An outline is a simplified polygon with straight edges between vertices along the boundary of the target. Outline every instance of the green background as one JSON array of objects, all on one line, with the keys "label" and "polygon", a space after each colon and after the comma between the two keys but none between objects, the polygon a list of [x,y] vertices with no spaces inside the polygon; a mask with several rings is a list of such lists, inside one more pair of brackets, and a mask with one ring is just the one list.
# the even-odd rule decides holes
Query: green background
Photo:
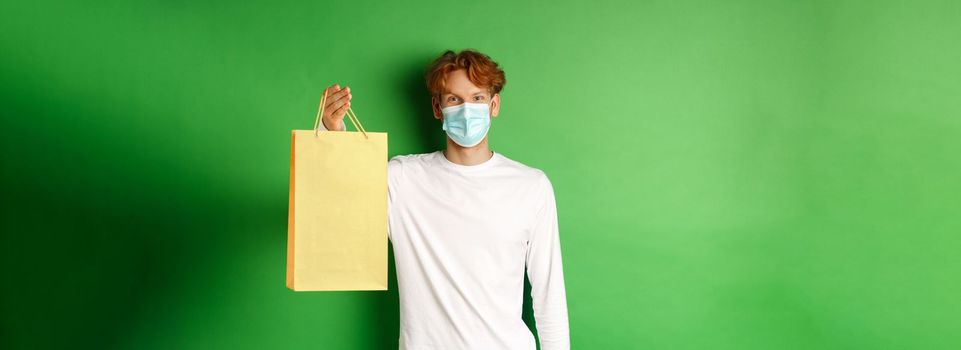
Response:
[{"label": "green background", "polygon": [[572,344],[577,349],[961,349],[961,78],[961,4],[957,1],[742,1],[504,2],[348,1],[334,2],[100,1],[4,1],[0,7],[0,68],[3,123],[0,348],[264,349],[269,348],[388,349],[397,347],[397,292],[293,293],[284,287],[290,129],[310,129],[322,88],[335,82],[352,87],[355,110],[368,130],[390,132],[390,156],[442,149],[445,136],[431,114],[422,76],[425,66],[445,49],[476,48],[494,57],[508,73],[501,112],[491,131],[491,148],[548,173],[556,192],[566,276]]}]

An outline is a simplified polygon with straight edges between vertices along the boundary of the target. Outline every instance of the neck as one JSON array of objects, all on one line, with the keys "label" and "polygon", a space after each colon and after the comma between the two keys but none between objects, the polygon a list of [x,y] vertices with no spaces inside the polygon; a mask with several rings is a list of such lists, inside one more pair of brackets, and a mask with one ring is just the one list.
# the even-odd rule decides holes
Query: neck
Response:
[{"label": "neck", "polygon": [[447,140],[447,147],[443,152],[445,157],[451,162],[456,164],[469,166],[483,163],[490,159],[493,155],[488,146],[487,138],[485,137],[478,145],[468,148],[463,147],[455,143],[449,138]]}]

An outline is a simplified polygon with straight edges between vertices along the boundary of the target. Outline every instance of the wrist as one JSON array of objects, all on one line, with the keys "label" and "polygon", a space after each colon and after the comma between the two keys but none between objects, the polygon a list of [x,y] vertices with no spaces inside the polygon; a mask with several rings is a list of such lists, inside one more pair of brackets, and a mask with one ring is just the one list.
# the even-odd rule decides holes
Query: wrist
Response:
[{"label": "wrist", "polygon": [[[344,121],[332,122],[326,119],[322,119],[322,123],[323,123],[325,128],[329,131],[345,131],[345,126],[343,122]],[[335,125],[330,125],[333,124]]]}]

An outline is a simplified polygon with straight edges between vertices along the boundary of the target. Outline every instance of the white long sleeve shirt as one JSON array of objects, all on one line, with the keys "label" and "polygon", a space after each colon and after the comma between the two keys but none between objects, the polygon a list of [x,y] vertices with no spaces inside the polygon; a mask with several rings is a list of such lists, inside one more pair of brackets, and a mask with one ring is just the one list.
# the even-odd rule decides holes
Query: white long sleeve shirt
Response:
[{"label": "white long sleeve shirt", "polygon": [[521,318],[523,298],[525,264],[532,286],[532,300],[538,334],[543,350],[569,349],[568,319],[554,196],[551,184],[543,172],[509,159],[498,153],[482,164],[466,166],[450,162],[441,151],[431,153],[393,157],[388,164],[389,234],[393,247],[399,287],[401,325],[400,348],[409,350],[446,349],[536,349],[533,336]]},{"label": "white long sleeve shirt", "polygon": [[569,325],[554,193],[551,182],[542,171],[525,165],[494,152],[493,157],[481,164],[468,166],[450,162],[441,151],[431,153],[395,156],[388,163],[388,215],[389,237],[393,247],[400,299],[400,333],[399,346],[401,350],[491,350],[495,349],[536,350],[535,339],[522,319],[525,266],[532,286],[531,295],[536,326],[542,350],[569,349]]}]

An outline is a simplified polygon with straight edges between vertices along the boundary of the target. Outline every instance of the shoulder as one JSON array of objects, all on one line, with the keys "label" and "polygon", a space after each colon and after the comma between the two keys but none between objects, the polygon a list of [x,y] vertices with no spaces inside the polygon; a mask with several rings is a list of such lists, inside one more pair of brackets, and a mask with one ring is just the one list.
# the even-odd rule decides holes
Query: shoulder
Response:
[{"label": "shoulder", "polygon": [[392,177],[397,177],[402,176],[406,169],[416,169],[416,167],[424,167],[428,165],[432,157],[434,157],[436,152],[429,153],[412,154],[402,155],[397,155],[389,159],[388,164],[388,174]]},{"label": "shoulder", "polygon": [[515,176],[523,179],[531,185],[542,188],[546,186],[549,189],[552,185],[546,173],[542,170],[513,159],[501,154],[502,162],[502,167],[512,172]]},{"label": "shoulder", "polygon": [[436,152],[429,153],[412,154],[402,155],[397,155],[389,159],[389,166],[397,167],[408,166],[420,163],[423,164],[428,162],[434,156]]},{"label": "shoulder", "polygon": [[513,169],[514,174],[523,174],[514,176],[522,179],[523,192],[530,196],[531,204],[538,215],[540,215],[550,208],[555,208],[555,195],[552,183],[545,171],[522,163],[518,161],[504,157],[505,168],[509,167]]}]

